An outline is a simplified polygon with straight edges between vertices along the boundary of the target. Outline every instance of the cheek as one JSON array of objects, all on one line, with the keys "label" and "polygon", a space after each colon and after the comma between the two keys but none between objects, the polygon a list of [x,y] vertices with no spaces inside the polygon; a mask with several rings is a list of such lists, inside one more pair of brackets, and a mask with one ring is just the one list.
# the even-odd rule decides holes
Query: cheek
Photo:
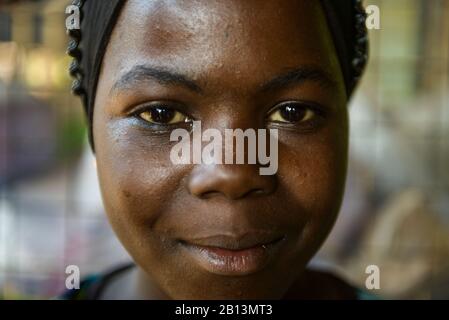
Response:
[{"label": "cheek", "polygon": [[105,209],[112,226],[123,242],[127,243],[140,238],[149,236],[148,229],[161,215],[176,195],[180,180],[185,174],[185,168],[172,166],[169,157],[171,146],[167,138],[149,139],[137,134],[136,129],[129,129],[117,122],[111,122],[107,125],[96,125],[95,132],[97,166],[99,178]]},{"label": "cheek", "polygon": [[340,208],[343,195],[346,175],[348,138],[346,122],[338,129],[327,128],[318,135],[306,135],[295,138],[288,138],[280,136],[279,170],[278,175],[283,186],[299,206],[301,217],[306,223],[301,237],[319,242],[326,236],[332,226]]}]

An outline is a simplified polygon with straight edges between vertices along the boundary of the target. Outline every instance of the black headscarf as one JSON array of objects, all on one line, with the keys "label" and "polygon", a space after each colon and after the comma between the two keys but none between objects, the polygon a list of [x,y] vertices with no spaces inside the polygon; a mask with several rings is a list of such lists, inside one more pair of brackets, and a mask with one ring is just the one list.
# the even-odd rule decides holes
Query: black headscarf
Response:
[{"label": "black headscarf", "polygon": [[[80,95],[89,121],[89,140],[93,149],[92,126],[93,107],[98,79],[103,58],[113,29],[123,6],[127,0],[76,0],[72,2],[80,8],[81,16],[81,30],[70,30],[69,34],[72,38],[69,44],[68,52],[74,59],[70,67],[70,73],[75,79],[72,86],[73,93]],[[365,67],[368,57],[368,42],[365,24],[366,15],[361,0],[321,0],[322,5],[331,31],[343,74],[348,97],[350,97]]]}]

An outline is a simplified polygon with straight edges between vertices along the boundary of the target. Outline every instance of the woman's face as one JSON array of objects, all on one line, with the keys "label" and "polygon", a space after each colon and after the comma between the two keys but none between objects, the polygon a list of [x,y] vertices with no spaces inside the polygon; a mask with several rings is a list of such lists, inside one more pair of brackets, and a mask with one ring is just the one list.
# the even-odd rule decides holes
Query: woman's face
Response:
[{"label": "woman's face", "polygon": [[[319,1],[281,0],[277,1],[241,0],[154,1],[132,0],[127,2],[115,27],[104,58],[96,95],[93,131],[99,177],[106,212],[116,234],[153,285],[173,298],[280,298],[291,287],[330,231],[339,209],[343,192],[347,161],[348,126],[345,89],[331,36]],[[278,129],[278,172],[273,175],[260,175],[256,164],[173,164],[169,156],[176,142],[169,141],[172,129],[189,127],[189,119],[201,121],[202,129]]]}]

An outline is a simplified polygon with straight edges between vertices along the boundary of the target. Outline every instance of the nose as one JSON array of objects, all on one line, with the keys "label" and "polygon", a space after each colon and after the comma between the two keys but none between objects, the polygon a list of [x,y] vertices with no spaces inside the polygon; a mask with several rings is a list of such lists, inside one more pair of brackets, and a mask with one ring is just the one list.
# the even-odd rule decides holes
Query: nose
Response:
[{"label": "nose", "polygon": [[221,195],[229,199],[235,200],[251,196],[259,196],[268,195],[274,192],[276,188],[276,175],[260,175],[258,166],[251,164],[215,164],[211,165],[201,165],[194,168],[189,180],[189,190],[192,195],[201,198],[208,198]]}]

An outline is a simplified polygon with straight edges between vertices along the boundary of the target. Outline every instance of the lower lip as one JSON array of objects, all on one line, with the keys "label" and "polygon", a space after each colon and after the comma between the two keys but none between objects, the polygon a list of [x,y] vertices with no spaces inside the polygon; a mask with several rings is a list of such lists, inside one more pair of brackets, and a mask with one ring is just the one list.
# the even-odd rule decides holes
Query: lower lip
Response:
[{"label": "lower lip", "polygon": [[221,248],[195,245],[183,242],[182,244],[193,258],[201,267],[209,272],[221,275],[233,276],[246,275],[257,272],[264,268],[275,255],[279,248],[282,241],[281,239],[269,244],[256,246],[250,248],[239,250],[232,250]]}]

